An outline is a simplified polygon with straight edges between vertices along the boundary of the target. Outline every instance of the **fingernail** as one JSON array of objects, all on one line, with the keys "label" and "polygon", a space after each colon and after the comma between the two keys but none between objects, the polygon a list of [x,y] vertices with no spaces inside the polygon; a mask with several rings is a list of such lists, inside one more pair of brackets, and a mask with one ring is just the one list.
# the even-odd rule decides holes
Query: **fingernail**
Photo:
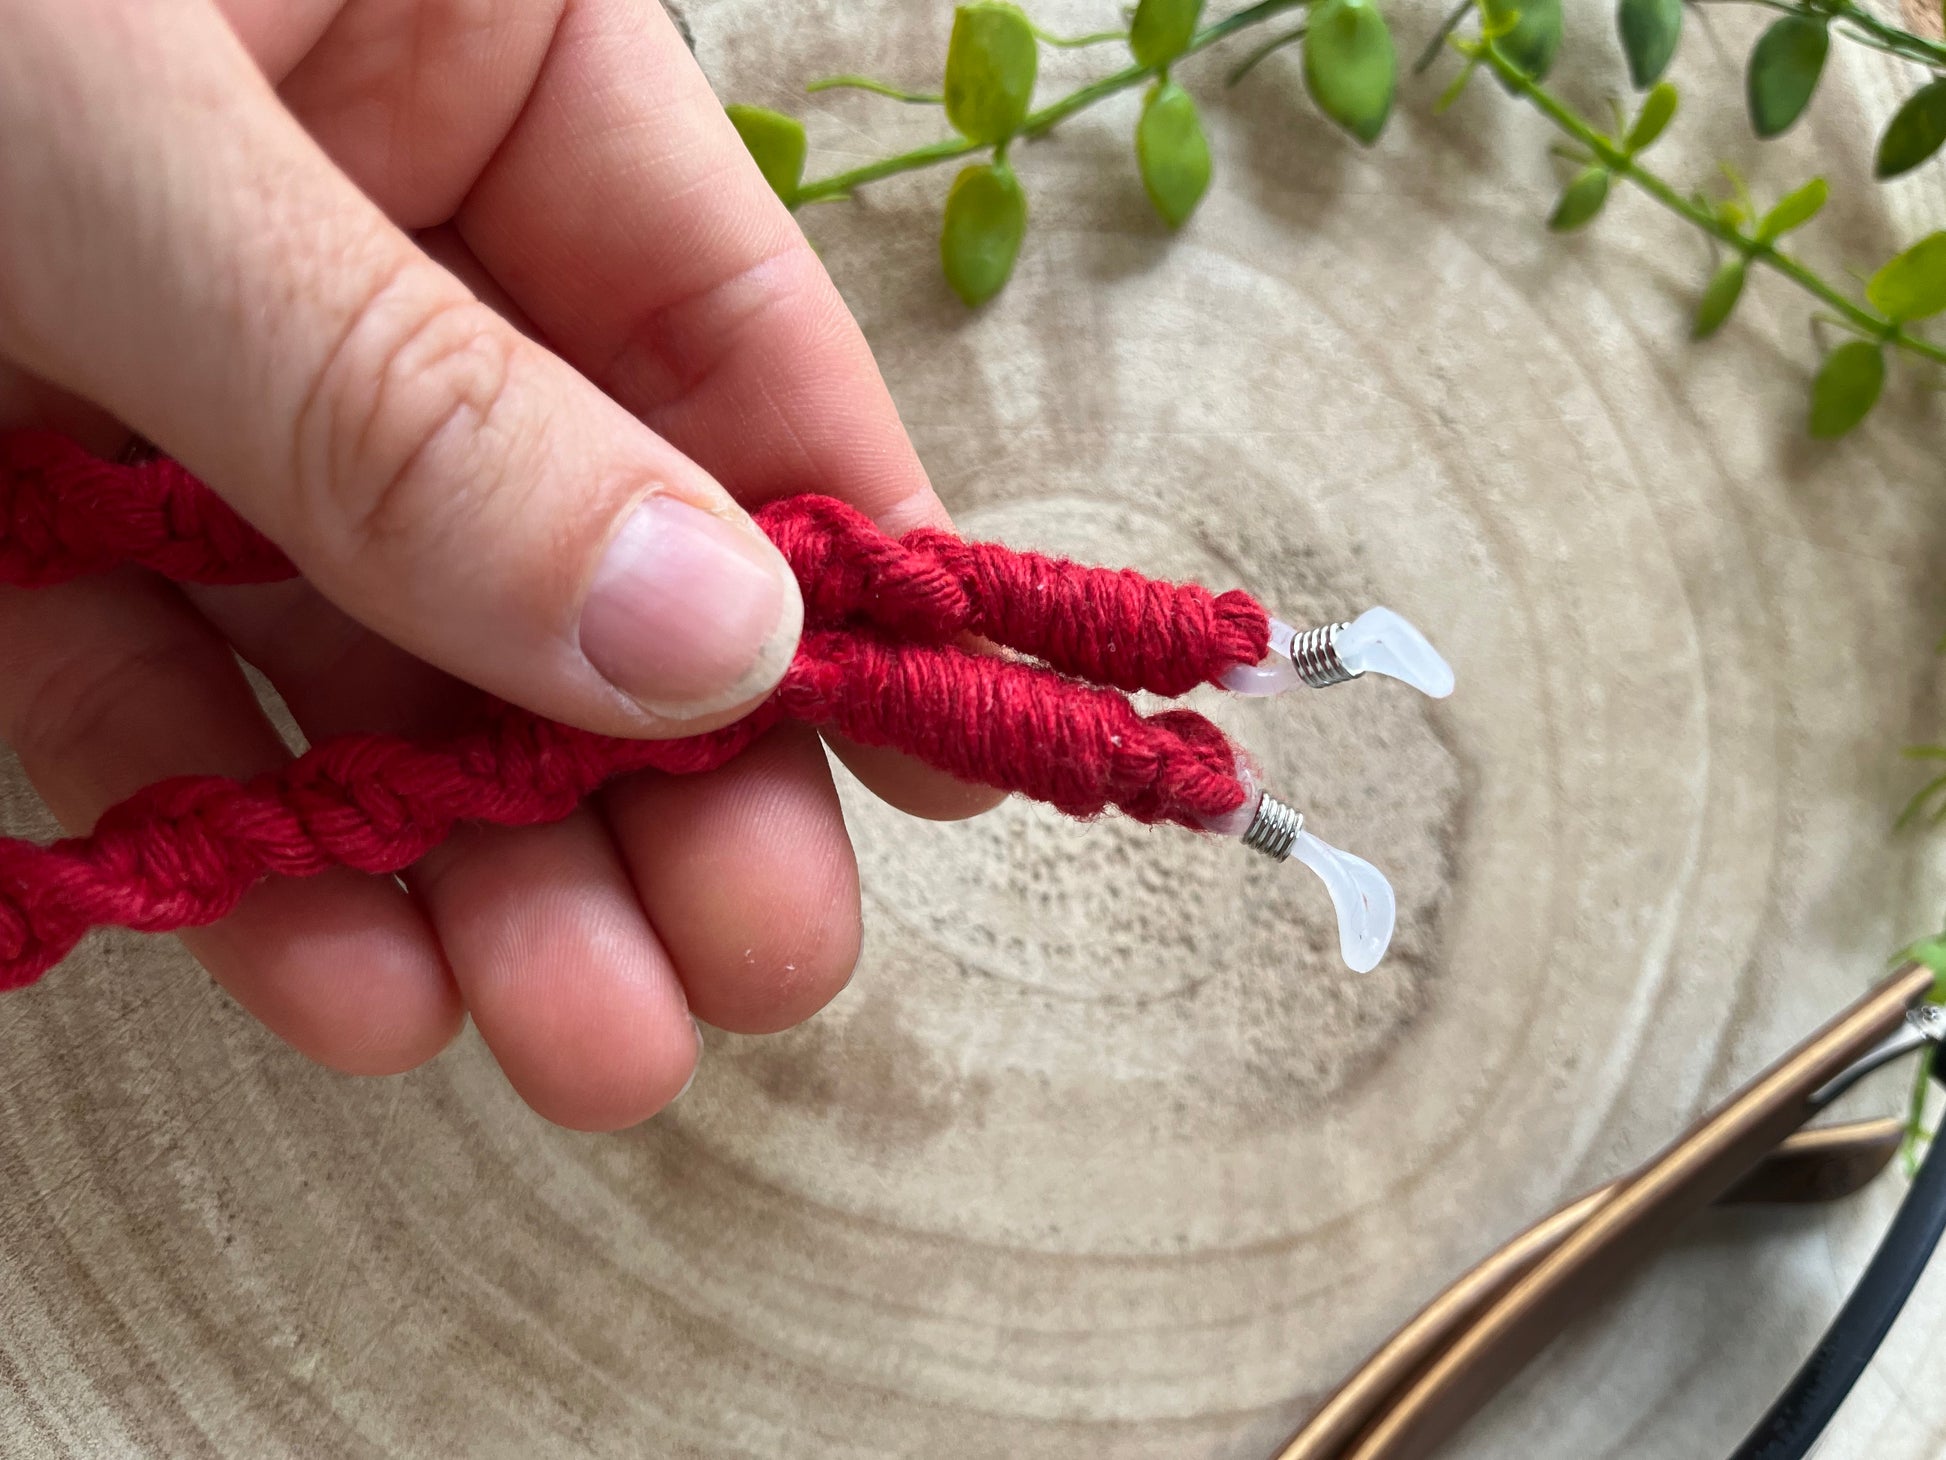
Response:
[{"label": "fingernail", "polygon": [[603,676],[649,711],[676,719],[722,710],[767,691],[780,677],[794,648],[803,612],[797,586],[780,554],[759,536],[678,499],[656,495],[636,507],[608,547],[581,613],[581,650]]},{"label": "fingernail", "polygon": [[690,1019],[696,1035],[696,1050],[691,1071],[683,1086],[669,1102],[670,1105],[682,1099],[694,1085],[700,1070],[700,1063],[705,1050],[701,1026],[692,1015]]}]

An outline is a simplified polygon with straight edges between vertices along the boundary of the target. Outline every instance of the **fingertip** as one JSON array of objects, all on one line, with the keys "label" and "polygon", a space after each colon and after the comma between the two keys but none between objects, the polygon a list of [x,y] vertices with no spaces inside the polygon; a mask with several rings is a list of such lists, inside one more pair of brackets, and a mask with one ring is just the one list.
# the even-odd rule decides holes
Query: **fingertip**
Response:
[{"label": "fingertip", "polygon": [[703,776],[633,776],[609,788],[603,802],[644,907],[674,960],[693,1013],[716,1027],[742,1034],[772,1033],[805,1021],[844,989],[858,960],[862,937],[857,866],[821,746],[813,734],[787,726],[763,738],[732,763]]},{"label": "fingertip", "polygon": [[[862,948],[862,919],[839,913],[817,893],[772,897],[762,916],[745,924],[741,948],[737,939],[686,938],[679,970],[697,1013],[718,1029],[745,1035],[771,1034],[797,1026],[819,1013],[848,986]],[[705,919],[719,914],[704,905],[696,910]],[[828,875],[812,881],[828,884],[842,879]]]},{"label": "fingertip", "polygon": [[908,490],[890,501],[878,506],[873,515],[879,526],[890,536],[898,537],[916,529],[927,528],[950,532],[954,530],[951,515],[921,471],[909,484]]},{"label": "fingertip", "polygon": [[525,1103],[545,1120],[564,1128],[590,1133],[608,1133],[628,1129],[658,1115],[688,1091],[698,1071],[703,1048],[700,1031],[692,1021],[647,1031],[630,1017],[638,1010],[624,1009],[606,1029],[607,1038],[590,1040],[583,1029],[577,1045],[585,1062],[583,1069],[571,1070],[556,1062],[542,1061],[521,1070],[518,1079],[504,1058],[499,1062]]},{"label": "fingertip", "polygon": [[1007,793],[991,787],[963,781],[931,768],[901,752],[885,748],[866,746],[834,736],[826,738],[831,750],[853,775],[880,799],[907,815],[934,821],[966,820],[991,810],[1005,800]]},{"label": "fingertip", "polygon": [[355,1075],[391,1075],[413,1069],[438,1055],[456,1035],[465,1017],[459,994],[429,927],[408,896],[396,886],[348,871],[332,871],[302,882],[275,880],[260,885],[221,923],[182,934],[182,941],[238,1003],[299,1052],[338,1072]]},{"label": "fingertip", "polygon": [[536,1112],[556,1124],[583,1131],[613,1131],[655,1115],[686,1088],[701,1046],[673,966],[647,919],[599,819],[585,809],[554,825],[470,833],[431,854],[411,876],[429,908],[476,1026],[514,1088]]}]

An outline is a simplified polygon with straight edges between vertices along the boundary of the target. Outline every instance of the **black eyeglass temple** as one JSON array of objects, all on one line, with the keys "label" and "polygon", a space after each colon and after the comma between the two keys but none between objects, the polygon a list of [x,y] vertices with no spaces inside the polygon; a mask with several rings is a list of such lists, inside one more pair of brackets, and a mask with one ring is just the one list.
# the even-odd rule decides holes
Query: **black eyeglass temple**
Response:
[{"label": "black eyeglass temple", "polygon": [[[1816,1349],[1757,1426],[1732,1455],[1730,1460],[1802,1460],[1816,1443],[1871,1360],[1900,1313],[1946,1230],[1946,1131],[1931,1146],[1893,1222],[1858,1283]],[[1933,1081],[1946,1085],[1941,1059],[1936,1050],[1931,1056]]]}]

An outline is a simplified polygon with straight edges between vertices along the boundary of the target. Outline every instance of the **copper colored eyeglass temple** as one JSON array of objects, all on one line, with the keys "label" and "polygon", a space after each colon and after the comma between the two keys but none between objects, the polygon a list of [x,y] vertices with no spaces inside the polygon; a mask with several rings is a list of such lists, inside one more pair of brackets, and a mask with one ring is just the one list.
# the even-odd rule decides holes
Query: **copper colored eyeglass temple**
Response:
[{"label": "copper colored eyeglass temple", "polygon": [[1805,1131],[1798,1128],[1864,1074],[1946,1032],[1946,1014],[1920,1002],[1934,985],[1931,971],[1909,964],[1755,1079],[1644,1166],[1556,1210],[1476,1265],[1391,1337],[1341,1386],[1273,1460],[1422,1460],[1432,1454],[1579,1313],[1654,1253],[1688,1217],[1710,1204],[1829,1201],[1868,1185],[1898,1151],[1904,1127],[1897,1119],[1869,1120]]}]

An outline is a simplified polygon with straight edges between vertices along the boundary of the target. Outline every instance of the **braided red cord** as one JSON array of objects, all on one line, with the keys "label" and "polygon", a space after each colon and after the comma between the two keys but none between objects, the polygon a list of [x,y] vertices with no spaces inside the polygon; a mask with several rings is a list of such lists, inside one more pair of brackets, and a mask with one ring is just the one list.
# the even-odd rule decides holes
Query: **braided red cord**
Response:
[{"label": "braided red cord", "polygon": [[[1037,798],[1079,817],[1115,807],[1140,820],[1202,827],[1245,801],[1235,750],[1215,724],[1186,709],[1142,717],[1119,689],[1175,694],[1267,652],[1268,618],[1255,600],[955,539],[929,530],[895,541],[843,503],[811,496],[774,503],[757,516],[799,574],[811,627],[780,687],[754,714],[723,730],[675,741],[622,740],[584,733],[507,706],[494,706],[483,729],[434,746],[376,734],[336,737],[272,774],[245,782],[200,776],[160,782],[108,811],[91,834],[45,847],[0,837],[0,989],[34,981],[95,925],[165,931],[220,919],[264,876],[309,876],[336,864],[382,875],[405,870],[466,820],[517,827],[561,818],[608,778],[636,770],[694,773],[722,765],[782,718],[830,729],[865,744],[898,749],[956,777]],[[271,581],[293,572],[283,554],[173,462],[108,465],[47,432],[0,437],[0,582],[42,586],[131,561],[176,579],[213,584]],[[978,633],[1099,684],[1080,684],[1049,668],[965,652],[952,641]]]},{"label": "braided red cord", "polygon": [[384,735],[347,735],[328,740],[276,773],[241,782],[219,777],[182,777],[151,786],[105,813],[91,834],[45,847],[0,837],[0,989],[28,984],[59,961],[90,928],[109,924],[156,932],[206,924],[225,915],[265,875],[308,876],[339,864],[377,875],[401,872],[447,838],[460,820],[514,827],[558,820],[607,779],[636,770],[695,773],[722,765],[783,717],[832,728],[865,744],[897,747],[953,775],[1029,795],[1080,817],[1114,806],[1141,820],[1198,826],[1242,804],[1235,751],[1218,728],[1192,711],[1176,710],[1145,718],[1113,691],[1056,680],[1044,670],[939,646],[895,646],[859,633],[810,632],[778,691],[753,715],[711,734],[661,742],[595,736],[503,705],[482,730],[430,747]]},{"label": "braided red cord", "polygon": [[942,531],[921,528],[894,540],[854,508],[829,497],[805,496],[780,500],[759,510],[757,520],[790,562],[804,590],[807,617],[832,623],[862,617],[901,637],[945,643],[972,632],[1093,683],[1175,697],[1237,665],[1258,663],[1269,650],[1269,616],[1252,596],[1237,590],[1214,596],[1201,586],[1155,581],[1132,571],[1091,567],[991,543],[969,542]]},{"label": "braided red cord", "polygon": [[0,434],[0,581],[30,587],[49,586],[127,564],[140,565],[176,582],[230,584],[277,581],[295,573],[285,555],[175,461],[160,457],[133,464],[110,463],[86,452],[65,436],[43,430]]},{"label": "braided red cord", "polygon": [[[903,639],[946,644],[975,633],[1093,683],[1175,697],[1239,664],[1259,662],[1269,649],[1269,615],[1249,594],[1153,580],[1131,571],[1097,568],[923,529],[892,539],[856,509],[829,497],[799,496],[760,508],[755,518],[790,562],[803,590],[809,623],[870,622]],[[54,432],[0,434],[0,581],[40,587],[132,562],[177,581],[217,584],[275,581],[296,572],[283,554],[202,483],[167,458],[127,466],[103,462]]]}]

